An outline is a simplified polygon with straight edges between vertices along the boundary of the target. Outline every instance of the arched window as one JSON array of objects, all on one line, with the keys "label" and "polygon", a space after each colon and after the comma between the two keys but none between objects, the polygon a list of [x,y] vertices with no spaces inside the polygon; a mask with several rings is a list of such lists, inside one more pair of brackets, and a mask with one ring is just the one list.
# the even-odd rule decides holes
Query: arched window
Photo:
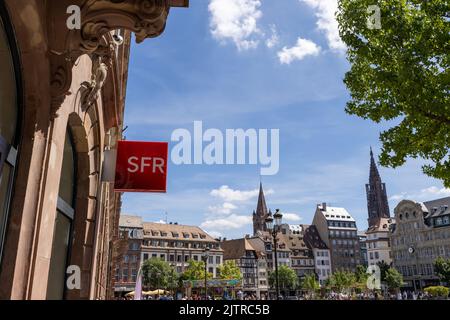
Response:
[{"label": "arched window", "polygon": [[0,264],[1,261],[10,201],[17,155],[18,141],[19,116],[18,89],[20,86],[20,81],[17,50],[13,42],[12,32],[2,3],[0,3]]},{"label": "arched window", "polygon": [[75,211],[76,175],[76,156],[75,149],[72,137],[69,131],[67,131],[65,141],[61,174],[58,199],[57,204],[57,211],[52,246],[52,253],[51,257],[47,293],[47,299],[54,300],[64,299],[65,295],[66,287],[65,283],[66,279],[66,275],[72,242],[72,229]]}]

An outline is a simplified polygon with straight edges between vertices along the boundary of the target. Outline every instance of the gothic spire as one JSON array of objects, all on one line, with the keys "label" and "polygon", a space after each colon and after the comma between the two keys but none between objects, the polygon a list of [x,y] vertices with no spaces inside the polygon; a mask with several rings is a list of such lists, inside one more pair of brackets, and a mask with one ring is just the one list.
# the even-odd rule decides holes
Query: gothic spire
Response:
[{"label": "gothic spire", "polygon": [[259,231],[266,231],[265,219],[266,219],[268,215],[268,211],[263,190],[262,184],[260,181],[260,186],[258,199],[256,213],[254,211],[253,218],[253,227],[254,235],[258,234]]},{"label": "gothic spire", "polygon": [[387,197],[386,186],[382,181],[375,161],[373,152],[371,147],[370,150],[370,167],[369,184],[366,184],[366,188],[368,211],[368,220],[369,228],[378,224],[381,218],[389,218],[390,216],[389,207]]},{"label": "gothic spire", "polygon": [[374,181],[372,182],[379,181],[381,182],[381,178],[375,161],[373,152],[371,146],[370,151],[370,158],[371,156],[370,165],[370,170],[369,181]]},{"label": "gothic spire", "polygon": [[265,217],[266,216],[268,212],[266,204],[265,197],[262,185],[262,182],[260,182],[260,187],[257,205],[256,214],[261,217]]}]

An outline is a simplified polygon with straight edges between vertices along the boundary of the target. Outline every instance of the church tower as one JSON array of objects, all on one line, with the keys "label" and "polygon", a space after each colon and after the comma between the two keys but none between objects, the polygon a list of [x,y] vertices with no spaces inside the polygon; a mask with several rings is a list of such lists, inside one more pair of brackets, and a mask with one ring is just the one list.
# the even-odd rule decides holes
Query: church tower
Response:
[{"label": "church tower", "polygon": [[366,184],[366,188],[368,211],[368,222],[369,228],[378,224],[380,218],[390,218],[389,208],[385,183],[382,182],[374,157],[371,147],[370,152],[371,161],[370,164],[370,169],[369,184]]},{"label": "church tower", "polygon": [[269,213],[266,203],[263,189],[262,184],[263,183],[260,183],[260,187],[256,211],[253,211],[253,232],[255,236],[259,231],[266,231],[265,219],[266,219]]}]

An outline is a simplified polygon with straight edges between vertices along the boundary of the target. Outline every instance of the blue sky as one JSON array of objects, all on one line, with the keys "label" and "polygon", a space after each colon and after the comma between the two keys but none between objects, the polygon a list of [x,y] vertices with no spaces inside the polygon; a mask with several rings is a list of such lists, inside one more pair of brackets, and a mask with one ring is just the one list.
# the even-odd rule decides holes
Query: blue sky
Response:
[{"label": "blue sky", "polygon": [[[285,213],[289,223],[311,223],[316,204],[326,202],[333,206],[345,207],[356,219],[359,229],[367,228],[367,211],[365,189],[369,173],[369,146],[378,154],[380,145],[378,135],[389,124],[376,124],[346,114],[344,108],[349,95],[342,81],[344,74],[349,67],[345,58],[345,48],[338,38],[333,14],[336,0],[285,0],[281,1],[247,0],[191,0],[190,9],[172,9],[164,35],[132,47],[125,118],[127,140],[158,141],[169,141],[174,130],[182,127],[192,132],[194,120],[203,121],[204,128],[231,129],[280,129],[280,169],[278,175],[262,177],[268,206],[273,209],[279,208]],[[234,238],[252,233],[251,213],[255,209],[260,178],[258,166],[250,165],[174,165],[169,162],[168,194],[148,194],[128,193],[124,195],[122,213],[140,215],[149,221],[165,220],[165,211],[169,221],[201,226],[213,235]],[[394,169],[379,168],[386,185],[392,211],[401,198],[428,200],[450,195],[450,190],[444,189],[441,182],[428,177],[421,173],[421,160],[410,160],[403,168]]]}]

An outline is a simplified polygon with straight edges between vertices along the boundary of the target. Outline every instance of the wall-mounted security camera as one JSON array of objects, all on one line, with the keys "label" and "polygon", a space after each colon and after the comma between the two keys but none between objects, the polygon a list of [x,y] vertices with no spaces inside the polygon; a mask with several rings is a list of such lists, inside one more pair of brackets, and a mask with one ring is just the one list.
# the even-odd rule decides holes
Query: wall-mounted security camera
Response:
[{"label": "wall-mounted security camera", "polygon": [[119,34],[114,34],[112,37],[115,44],[118,46],[122,45],[124,41],[124,38]]}]

